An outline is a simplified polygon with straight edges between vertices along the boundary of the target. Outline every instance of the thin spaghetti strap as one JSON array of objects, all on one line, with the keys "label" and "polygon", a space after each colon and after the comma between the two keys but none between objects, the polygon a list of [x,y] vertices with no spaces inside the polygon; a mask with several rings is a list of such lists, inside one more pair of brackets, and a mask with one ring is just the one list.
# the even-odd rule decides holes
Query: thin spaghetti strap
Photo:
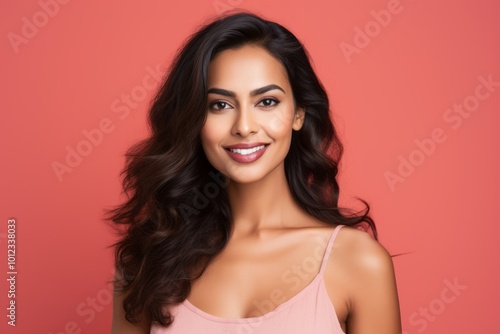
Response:
[{"label": "thin spaghetti strap", "polygon": [[332,249],[332,247],[337,236],[340,230],[344,225],[338,225],[334,230],[332,233],[326,248],[322,261],[320,269],[319,274],[323,275],[325,268],[326,270],[326,263],[328,259]]}]

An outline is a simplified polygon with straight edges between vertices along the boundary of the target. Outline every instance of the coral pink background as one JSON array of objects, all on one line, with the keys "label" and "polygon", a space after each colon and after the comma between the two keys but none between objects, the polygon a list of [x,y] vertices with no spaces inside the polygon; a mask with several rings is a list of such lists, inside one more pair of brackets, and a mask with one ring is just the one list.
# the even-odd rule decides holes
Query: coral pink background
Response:
[{"label": "coral pink background", "polygon": [[[103,210],[121,201],[119,172],[124,164],[123,154],[130,145],[147,135],[146,113],[150,97],[180,43],[204,21],[229,8],[248,9],[285,25],[303,41],[312,57],[314,66],[329,94],[335,120],[346,149],[340,176],[342,204],[354,204],[353,195],[369,200],[382,243],[391,254],[408,253],[394,258],[400,299],[404,333],[500,333],[500,324],[497,319],[500,273],[497,256],[500,252],[497,208],[500,164],[498,159],[500,86],[480,87],[482,77],[500,83],[499,6],[496,1],[275,1],[265,0],[167,1],[61,1],[29,1],[2,3],[0,17],[2,84],[1,138],[0,243],[2,278],[0,285],[1,333],[109,333],[112,309],[108,281],[112,276],[112,251],[106,248],[115,238],[102,221]],[[15,328],[7,325],[7,219],[17,219],[17,316]],[[70,160],[72,167],[58,177],[53,163],[68,165],[67,152],[78,149],[84,156]],[[464,104],[472,111],[461,114],[449,109]],[[402,173],[393,186],[385,177]],[[92,144],[84,133],[94,135]]]}]

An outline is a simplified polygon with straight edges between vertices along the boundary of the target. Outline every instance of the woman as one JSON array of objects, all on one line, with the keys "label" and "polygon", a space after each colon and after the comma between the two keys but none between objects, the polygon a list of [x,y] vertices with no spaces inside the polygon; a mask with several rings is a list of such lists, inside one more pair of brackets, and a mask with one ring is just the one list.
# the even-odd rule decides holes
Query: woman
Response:
[{"label": "woman", "polygon": [[[122,227],[122,238],[116,243],[116,266],[113,333],[320,333],[379,334],[400,333],[401,329],[397,290],[391,257],[378,241],[375,224],[368,215],[369,204],[362,215],[338,206],[339,189],[336,178],[342,147],[330,118],[328,97],[311,66],[305,49],[293,34],[279,24],[265,20],[251,13],[242,12],[226,16],[205,25],[188,40],[176,57],[165,81],[151,105],[149,116],[152,135],[129,150],[123,188],[132,194],[126,203],[113,210],[110,220]],[[371,227],[374,237],[358,227]]]}]

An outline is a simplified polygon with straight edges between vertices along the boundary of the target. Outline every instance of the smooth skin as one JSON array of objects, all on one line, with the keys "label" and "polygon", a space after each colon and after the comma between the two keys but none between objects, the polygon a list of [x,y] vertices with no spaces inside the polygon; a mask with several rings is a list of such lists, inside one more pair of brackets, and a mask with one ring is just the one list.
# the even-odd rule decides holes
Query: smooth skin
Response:
[{"label": "smooth skin", "polygon": [[[203,275],[193,283],[188,301],[206,313],[223,318],[243,318],[260,316],[271,311],[306,287],[318,273],[323,254],[334,227],[316,219],[300,208],[293,198],[285,177],[284,160],[290,147],[292,131],[300,131],[306,116],[303,110],[295,105],[286,70],[283,65],[263,48],[251,44],[238,49],[222,51],[211,63],[209,69],[207,118],[201,133],[202,146],[210,163],[230,179],[227,189],[233,216],[233,231],[226,247],[208,266]],[[386,249],[366,232],[345,225],[338,234],[329,257],[324,275],[326,288],[344,332],[350,334],[401,334],[401,323],[396,281],[392,260]],[[227,153],[225,147],[232,144],[262,142],[268,144],[266,151],[258,160],[250,163],[235,162]],[[120,295],[115,298],[112,333],[132,334],[149,332],[148,326],[132,327],[125,322],[121,310]]]}]

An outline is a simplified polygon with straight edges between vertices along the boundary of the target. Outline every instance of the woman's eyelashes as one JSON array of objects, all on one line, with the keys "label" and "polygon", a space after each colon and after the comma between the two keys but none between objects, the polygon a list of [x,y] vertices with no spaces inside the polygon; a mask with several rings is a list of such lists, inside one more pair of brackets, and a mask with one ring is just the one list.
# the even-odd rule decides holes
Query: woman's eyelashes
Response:
[{"label": "woman's eyelashes", "polygon": [[[231,104],[225,101],[219,100],[220,101],[216,101],[209,103],[209,109],[215,111],[232,108]],[[265,98],[261,100],[260,100],[257,106],[261,105],[264,109],[270,109],[273,107],[277,106],[280,102],[278,99],[274,98]]]},{"label": "woman's eyelashes", "polygon": [[[224,108],[224,106],[230,106],[227,102],[223,101],[214,101],[216,102],[209,103],[209,109],[212,110],[216,111],[219,110],[226,109],[228,108]],[[217,108],[220,107],[222,105],[223,106],[222,108]],[[216,107],[217,106],[219,107]]]},{"label": "woman's eyelashes", "polygon": [[[262,100],[261,99],[261,103],[260,101],[259,104],[263,103],[265,100],[267,103],[267,104],[262,105],[266,108],[269,108],[277,105],[281,102],[279,100],[272,98],[266,98]],[[273,103],[274,104],[269,105],[268,103]]]}]

